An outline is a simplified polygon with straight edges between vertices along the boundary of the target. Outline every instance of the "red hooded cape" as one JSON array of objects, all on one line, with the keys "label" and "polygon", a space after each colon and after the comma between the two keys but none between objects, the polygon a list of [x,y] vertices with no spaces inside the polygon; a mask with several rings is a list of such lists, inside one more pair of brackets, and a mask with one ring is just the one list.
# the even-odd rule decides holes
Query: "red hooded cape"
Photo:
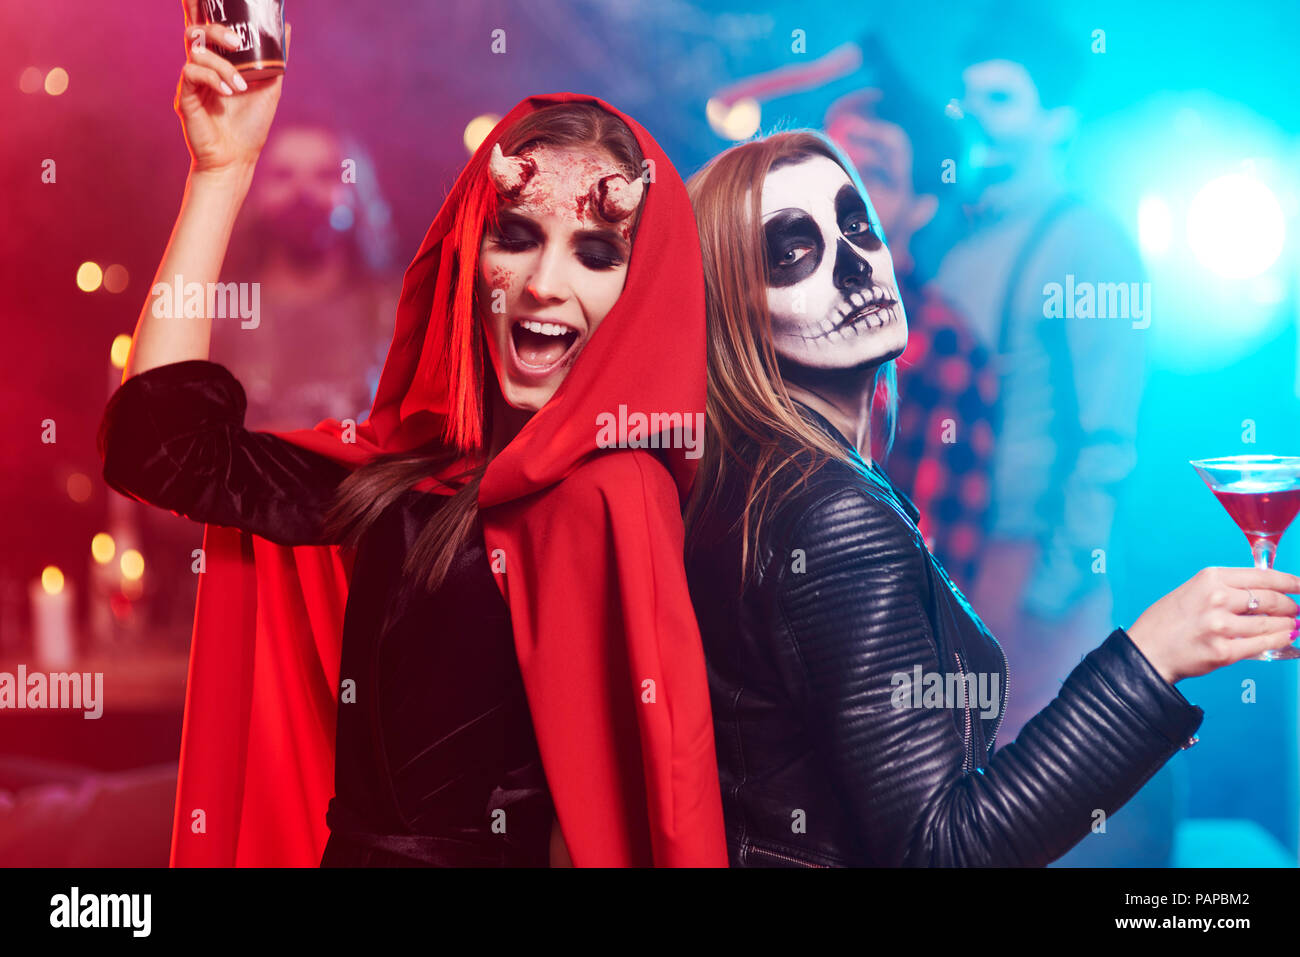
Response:
[{"label": "red hooded cape", "polygon": [[[628,412],[694,414],[705,409],[705,311],[700,249],[685,187],[666,155],[638,123],[595,97],[565,93],[525,98],[497,125],[458,178],[405,275],[393,339],[370,415],[351,435],[337,419],[280,436],[354,468],[378,452],[409,450],[440,434],[449,405],[447,376],[439,370],[449,340],[446,317],[429,313],[451,279],[452,242],[443,243],[472,175],[483,175],[486,155],[511,123],[544,105],[592,102],[624,120],[653,168],[623,294],[586,344],[554,397],[489,465],[478,501],[488,554],[511,613],[516,648],[543,763],[564,838],[575,866],[678,865],[726,866],[727,858],[704,660],[683,569],[680,508],[698,462],[683,449],[600,448],[596,418],[626,405]],[[281,546],[235,528],[207,525],[193,634],[171,857],[172,866],[318,865],[328,836],[324,811],[333,792],[334,744],[342,628],[353,551],[341,546]]]}]

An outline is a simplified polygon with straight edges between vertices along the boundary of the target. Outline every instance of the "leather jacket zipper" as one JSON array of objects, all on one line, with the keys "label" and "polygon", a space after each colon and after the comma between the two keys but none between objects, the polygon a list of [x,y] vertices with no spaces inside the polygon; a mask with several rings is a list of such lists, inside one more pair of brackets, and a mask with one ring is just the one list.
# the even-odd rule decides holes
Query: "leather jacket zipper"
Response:
[{"label": "leather jacket zipper", "polygon": [[1009,703],[1010,676],[1009,661],[1000,643],[993,639],[1001,652],[1004,664],[1004,671],[1006,676],[1002,693],[1002,699],[1000,711],[992,736],[990,738],[990,744],[996,740],[996,736],[1003,720]]},{"label": "leather jacket zipper", "polygon": [[754,845],[750,845],[749,849],[751,853],[763,854],[790,862],[805,867],[824,867],[827,865],[816,864],[791,857],[761,848]]},{"label": "leather jacket zipper", "polygon": [[963,689],[963,695],[965,703],[965,709],[964,753],[962,769],[965,773],[970,770],[973,763],[973,742],[971,730],[971,715],[969,694],[964,681],[965,674],[959,651],[954,651],[954,657],[957,663],[960,685]]},{"label": "leather jacket zipper", "polygon": [[[1004,667],[1005,680],[1002,690],[1002,697],[999,714],[992,734],[988,740],[990,745],[995,741],[997,734],[1004,719],[1009,700],[1010,678],[1009,660],[1000,642],[989,633],[982,622],[978,622],[980,629],[986,633],[998,648],[1002,658]],[[937,563],[932,561],[931,567],[938,570],[953,595],[958,596],[965,601],[964,597],[944,570]],[[969,725],[969,709],[966,719]],[[970,607],[970,612],[974,615],[974,610]],[[960,657],[958,663],[960,668]]]}]

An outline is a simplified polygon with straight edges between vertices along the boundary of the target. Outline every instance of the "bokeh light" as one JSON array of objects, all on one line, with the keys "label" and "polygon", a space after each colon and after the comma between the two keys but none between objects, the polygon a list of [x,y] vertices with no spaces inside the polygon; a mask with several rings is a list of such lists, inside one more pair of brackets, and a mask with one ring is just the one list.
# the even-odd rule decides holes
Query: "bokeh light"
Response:
[{"label": "bokeh light", "polygon": [[116,551],[116,545],[112,536],[105,532],[101,532],[92,537],[91,550],[93,559],[100,564],[106,564],[112,560]]},{"label": "bokeh light", "polygon": [[126,289],[129,281],[128,273],[124,266],[118,264],[111,265],[104,271],[103,282],[104,289],[110,293],[121,293]]},{"label": "bokeh light", "polygon": [[1217,178],[1202,188],[1193,199],[1188,210],[1187,227],[1189,243],[1198,261],[1207,268],[1225,278],[1241,279],[1256,276],[1270,268],[1277,260],[1282,250],[1285,234],[1283,214],[1277,198],[1268,187],[1252,176],[1240,172]]},{"label": "bokeh light", "polygon": [[744,97],[729,105],[715,98],[709,99],[706,105],[706,114],[711,127],[721,137],[734,141],[744,140],[757,132],[761,122],[761,107],[756,99]]},{"label": "bokeh light", "polygon": [[30,94],[38,92],[42,89],[43,83],[43,75],[41,70],[36,67],[28,67],[22,73],[19,80],[19,85],[20,91],[26,94]]},{"label": "bokeh light", "polygon": [[1139,242],[1144,253],[1152,255],[1162,255],[1169,250],[1172,232],[1172,214],[1166,201],[1161,197],[1149,194],[1141,199],[1138,210],[1138,228]]},{"label": "bokeh light", "polygon": [[92,292],[100,288],[103,280],[103,273],[100,266],[94,262],[86,261],[79,266],[76,276],[76,284],[82,291]]},{"label": "bokeh light", "polygon": [[351,228],[354,224],[355,216],[352,209],[348,205],[340,203],[332,208],[329,219],[332,228],[337,231],[345,231]]},{"label": "bokeh light", "polygon": [[482,114],[469,121],[464,130],[463,141],[468,152],[472,154],[477,150],[479,146],[499,121],[500,117],[490,114]]},{"label": "bokeh light", "polygon": [[144,560],[142,555],[137,549],[125,549],[122,554],[120,560],[120,565],[123,576],[130,581],[138,580],[142,577],[144,570]]},{"label": "bokeh light", "polygon": [[64,576],[61,570],[57,566],[49,565],[44,568],[41,575],[41,581],[44,591],[48,594],[57,594],[63,591],[64,585]]},{"label": "bokeh light", "polygon": [[49,72],[45,77],[44,86],[46,93],[56,96],[60,95],[66,91],[69,84],[69,77],[67,71],[60,67],[56,67]]},{"label": "bokeh light", "polygon": [[88,475],[81,472],[73,472],[66,480],[66,490],[68,495],[74,502],[83,503],[89,500],[92,490],[92,483]]},{"label": "bokeh light", "polygon": [[132,341],[132,336],[123,332],[115,337],[110,348],[110,362],[114,368],[123,369],[127,361]]}]

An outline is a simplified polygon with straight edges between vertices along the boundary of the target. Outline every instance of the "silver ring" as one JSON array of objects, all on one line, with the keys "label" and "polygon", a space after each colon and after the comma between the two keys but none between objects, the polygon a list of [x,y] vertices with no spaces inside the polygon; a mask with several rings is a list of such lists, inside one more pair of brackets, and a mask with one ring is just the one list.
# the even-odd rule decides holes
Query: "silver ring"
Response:
[{"label": "silver ring", "polygon": [[1247,590],[1250,597],[1247,608],[1248,611],[1253,612],[1259,607],[1259,602],[1250,589]]}]

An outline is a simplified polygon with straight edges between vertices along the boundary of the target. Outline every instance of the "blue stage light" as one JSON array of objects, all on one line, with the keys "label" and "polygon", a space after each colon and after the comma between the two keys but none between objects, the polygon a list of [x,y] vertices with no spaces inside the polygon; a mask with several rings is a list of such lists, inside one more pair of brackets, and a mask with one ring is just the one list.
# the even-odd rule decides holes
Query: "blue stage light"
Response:
[{"label": "blue stage light", "polygon": [[1188,241],[1199,263],[1224,278],[1241,279],[1256,276],[1268,270],[1277,260],[1282,250],[1285,237],[1284,217],[1278,199],[1267,186],[1249,174],[1235,173],[1217,178],[1203,187],[1192,200],[1187,215]]},{"label": "blue stage light", "polygon": [[1143,252],[1149,255],[1162,255],[1169,250],[1172,231],[1172,215],[1168,204],[1161,196],[1147,195],[1140,200],[1138,210],[1138,230],[1139,242]]}]

